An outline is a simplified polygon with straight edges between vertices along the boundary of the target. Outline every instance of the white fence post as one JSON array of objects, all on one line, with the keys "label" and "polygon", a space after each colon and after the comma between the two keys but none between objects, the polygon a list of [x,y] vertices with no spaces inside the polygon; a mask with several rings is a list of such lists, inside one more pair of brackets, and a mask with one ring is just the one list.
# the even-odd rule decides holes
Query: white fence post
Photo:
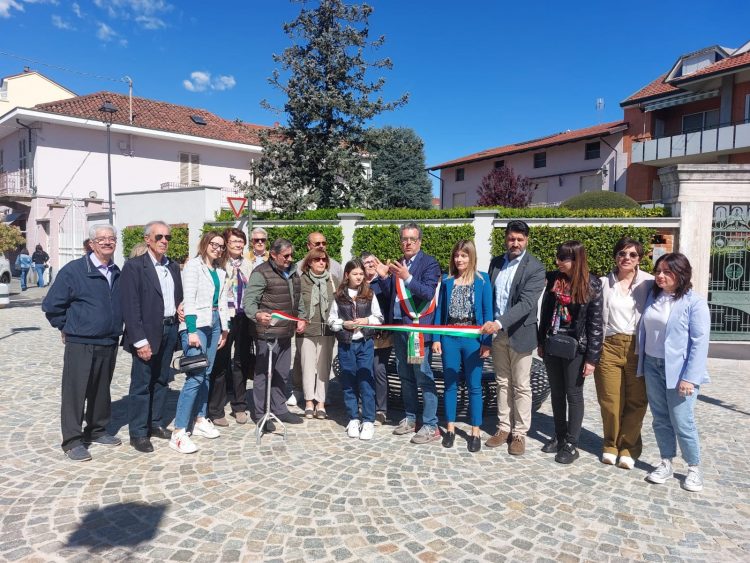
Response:
[{"label": "white fence post", "polygon": [[338,216],[342,230],[343,237],[341,253],[342,265],[352,259],[353,238],[356,227],[356,223],[364,218],[364,215],[359,213],[339,213]]},{"label": "white fence post", "polygon": [[493,229],[493,223],[499,212],[496,210],[476,210],[472,212],[475,235],[474,241],[477,251],[477,266],[479,271],[488,271],[489,266],[492,256],[492,245],[491,240]]}]

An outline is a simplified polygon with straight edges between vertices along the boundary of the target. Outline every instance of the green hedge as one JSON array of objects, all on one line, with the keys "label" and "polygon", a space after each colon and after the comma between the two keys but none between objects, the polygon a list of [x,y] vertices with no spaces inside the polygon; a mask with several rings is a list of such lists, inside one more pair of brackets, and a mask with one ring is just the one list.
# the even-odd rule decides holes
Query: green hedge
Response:
[{"label": "green hedge", "polygon": [[294,260],[297,261],[303,259],[307,252],[307,236],[312,232],[320,232],[327,238],[327,250],[330,256],[338,261],[341,261],[341,250],[343,242],[343,233],[340,227],[328,225],[288,226],[264,227],[268,233],[269,245],[275,240],[279,238],[285,238],[291,241],[294,247]]},{"label": "green hedge", "polygon": [[640,205],[633,199],[623,193],[607,191],[593,191],[578,194],[564,201],[560,206],[560,208],[575,210],[606,209],[640,209]]},{"label": "green hedge", "polygon": [[[366,250],[384,261],[388,259],[396,260],[402,255],[401,251],[399,226],[395,225],[383,226],[363,227],[355,229],[352,253],[355,257]],[[453,245],[458,241],[464,239],[474,239],[474,229],[472,225],[465,225],[461,226],[423,226],[423,235],[422,250],[426,253],[435,257],[443,270],[447,270]]]},{"label": "green hedge", "polygon": [[[558,245],[569,240],[577,240],[583,243],[587,252],[590,271],[597,275],[603,275],[610,271],[614,265],[612,255],[614,247],[617,241],[625,235],[640,241],[644,247],[645,255],[640,267],[646,271],[652,271],[652,262],[649,256],[651,248],[651,240],[656,233],[656,229],[643,227],[621,226],[593,227],[559,227],[537,226],[530,229],[528,250],[542,262],[548,271],[556,269],[555,260],[556,249]],[[492,252],[493,256],[499,255],[505,252],[504,239],[505,234],[503,229],[495,229],[492,235]]]},{"label": "green hedge", "polygon": [[[188,258],[189,250],[189,229],[187,225],[183,224],[171,225],[171,231],[172,239],[169,244],[168,257],[178,262],[183,262]],[[122,230],[123,246],[123,255],[127,258],[135,245],[144,240],[144,225],[138,226],[130,226],[126,227]]]}]

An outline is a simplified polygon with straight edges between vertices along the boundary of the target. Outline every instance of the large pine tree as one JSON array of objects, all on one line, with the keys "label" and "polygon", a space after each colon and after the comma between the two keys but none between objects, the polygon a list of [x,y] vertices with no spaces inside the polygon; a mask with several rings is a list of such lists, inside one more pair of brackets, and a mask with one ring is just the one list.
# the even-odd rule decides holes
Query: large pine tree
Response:
[{"label": "large pine tree", "polygon": [[[294,43],[280,55],[274,55],[274,61],[281,65],[281,71],[276,70],[268,81],[288,97],[282,111],[286,116],[286,124],[262,135],[263,156],[251,166],[258,185],[249,189],[251,197],[271,200],[274,206],[289,216],[313,205],[320,207],[354,207],[367,201],[368,183],[363,174],[362,159],[365,149],[366,123],[377,115],[406,103],[407,95],[388,103],[378,94],[384,85],[384,78],[370,79],[371,70],[391,69],[393,63],[388,58],[371,61],[365,60],[365,50],[381,46],[385,37],[370,41],[368,19],[373,9],[366,4],[348,5],[341,0],[319,0],[316,7],[308,9],[309,1],[303,0],[303,8],[295,20],[284,25],[284,31]],[[274,109],[264,100],[264,107]]]}]

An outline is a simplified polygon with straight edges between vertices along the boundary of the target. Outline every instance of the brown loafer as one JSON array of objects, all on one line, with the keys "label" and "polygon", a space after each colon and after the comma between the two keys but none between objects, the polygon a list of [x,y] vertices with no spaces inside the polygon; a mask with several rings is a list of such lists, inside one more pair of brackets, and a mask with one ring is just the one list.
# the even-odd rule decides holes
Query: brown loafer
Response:
[{"label": "brown loafer", "polygon": [[246,412],[244,411],[240,411],[235,413],[235,418],[237,423],[240,424],[246,424],[248,420],[248,416]]},{"label": "brown loafer", "polygon": [[523,455],[525,452],[525,436],[521,434],[516,434],[512,436],[512,439],[508,446],[508,453],[512,455]]},{"label": "brown loafer", "polygon": [[495,435],[491,437],[486,441],[485,446],[491,448],[498,447],[509,442],[510,432],[503,430],[498,430]]},{"label": "brown loafer", "polygon": [[221,427],[228,427],[229,425],[228,421],[227,421],[226,417],[220,417],[222,418],[213,419],[212,421],[214,425],[214,426]]}]

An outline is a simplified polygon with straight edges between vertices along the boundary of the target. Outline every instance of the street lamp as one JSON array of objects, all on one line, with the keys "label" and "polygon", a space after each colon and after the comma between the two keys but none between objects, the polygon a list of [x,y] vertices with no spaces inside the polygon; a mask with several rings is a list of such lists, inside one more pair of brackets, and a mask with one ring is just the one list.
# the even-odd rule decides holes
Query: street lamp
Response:
[{"label": "street lamp", "polygon": [[114,226],[113,213],[112,186],[111,175],[111,139],[110,130],[114,114],[118,111],[117,107],[109,101],[105,101],[98,111],[105,113],[104,120],[107,130],[107,157],[108,179],[108,193],[109,215],[109,223]]}]

